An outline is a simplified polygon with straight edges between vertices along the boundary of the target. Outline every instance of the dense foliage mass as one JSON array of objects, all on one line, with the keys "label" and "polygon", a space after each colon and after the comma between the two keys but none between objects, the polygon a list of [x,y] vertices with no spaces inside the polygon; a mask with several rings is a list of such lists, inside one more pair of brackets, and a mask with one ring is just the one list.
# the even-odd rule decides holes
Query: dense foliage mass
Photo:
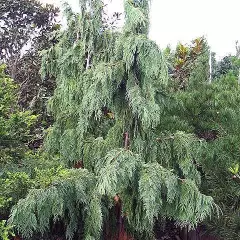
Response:
[{"label": "dense foliage mass", "polygon": [[[36,150],[31,143],[35,138],[34,125],[38,117],[29,111],[21,111],[18,105],[17,96],[19,88],[7,74],[3,65],[0,72],[0,220],[0,239],[6,240],[16,233],[15,239],[67,239],[82,240],[105,239],[109,240],[134,239],[187,239],[187,230],[203,226],[211,234],[226,240],[237,240],[240,236],[239,207],[239,159],[240,151],[239,147],[240,115],[239,109],[240,95],[238,79],[240,63],[239,52],[234,56],[227,56],[218,63],[212,54],[212,72],[209,71],[209,51],[206,39],[197,37],[190,45],[179,44],[175,50],[168,48],[162,52],[156,44],[148,38],[149,22],[149,0],[124,0],[124,27],[120,30],[115,28],[120,13],[114,13],[113,17],[106,18],[105,7],[101,0],[79,0],[81,12],[76,14],[65,4],[65,13],[67,20],[67,27],[54,33],[54,43],[45,45],[46,39],[38,38],[40,48],[48,48],[42,52],[42,67],[41,71],[43,79],[53,77],[56,81],[56,87],[48,106],[55,122],[47,131],[43,149]],[[52,31],[55,10],[50,6],[38,9],[35,1],[25,1],[24,9],[30,14],[36,12],[27,22],[37,24],[39,35],[45,35],[45,30]],[[4,3],[4,9],[15,10],[10,6],[16,6],[15,0]],[[41,20],[44,15],[49,22],[51,28],[43,28]],[[23,73],[27,75],[32,70],[24,68]],[[21,45],[23,40],[18,40],[17,45]],[[11,26],[3,30],[10,32]],[[27,33],[32,35],[33,27]],[[6,58],[4,50],[1,59]],[[5,21],[10,16],[4,15]],[[43,110],[39,106],[38,113]],[[33,83],[31,78],[29,84]]]},{"label": "dense foliage mass", "polygon": [[7,71],[12,79],[19,85],[18,98],[18,103],[22,109],[31,109],[36,113],[42,115],[44,120],[47,120],[45,108],[46,108],[46,99],[51,94],[52,94],[55,82],[53,78],[47,76],[43,81],[39,73],[41,65],[41,60],[40,51],[51,46],[54,42],[49,40],[49,35],[59,28],[56,18],[59,10],[52,5],[48,4],[43,6],[38,0],[0,0],[0,60],[7,65]]},{"label": "dense foliage mass", "polygon": [[[94,1],[91,6],[91,12],[87,9],[88,1],[79,2],[82,10],[77,20],[75,15],[68,11],[69,28],[63,32],[58,44],[46,52],[44,60],[43,71],[56,76],[57,86],[55,93],[49,104],[55,118],[55,122],[46,139],[46,149],[53,154],[59,154],[70,168],[80,160],[85,169],[74,170],[72,174],[75,178],[64,179],[50,187],[31,192],[26,199],[19,202],[12,213],[11,220],[24,235],[29,236],[35,231],[44,232],[48,227],[49,219],[65,219],[67,238],[72,239],[79,228],[79,224],[83,225],[84,239],[98,239],[103,235],[103,230],[109,223],[108,217],[113,218],[111,211],[114,196],[118,195],[122,203],[122,210],[125,214],[126,226],[131,234],[136,238],[147,239],[152,237],[155,219],[173,218],[181,225],[190,225],[194,226],[216,210],[216,206],[210,196],[203,195],[199,190],[201,179],[193,160],[193,155],[198,160],[202,145],[194,135],[181,131],[171,131],[161,124],[161,115],[164,115],[165,107],[169,100],[165,95],[165,89],[167,85],[167,72],[163,57],[157,45],[147,38],[148,30],[148,1],[142,1],[137,3],[125,1],[125,25],[122,33],[114,32],[108,29],[103,29],[102,15],[103,7],[101,1]],[[56,211],[55,204],[48,207],[50,202],[63,206]],[[85,179],[85,185],[81,184],[81,179]],[[40,205],[41,209],[36,211]]]},{"label": "dense foliage mass", "polygon": [[[16,95],[17,87],[14,83],[12,79],[5,75],[4,71],[6,66],[2,65],[0,68],[0,103],[1,101],[0,110],[0,193],[1,191],[0,200],[0,219],[4,219],[8,216],[11,206],[16,203],[19,198],[25,196],[26,190],[24,187],[25,182],[24,176],[22,179],[20,175],[17,175],[14,176],[7,172],[12,168],[18,168],[27,149],[27,144],[30,139],[31,127],[36,120],[37,116],[33,115],[28,111],[23,112],[19,110],[16,99]],[[6,181],[7,175],[9,176],[10,181]]]}]

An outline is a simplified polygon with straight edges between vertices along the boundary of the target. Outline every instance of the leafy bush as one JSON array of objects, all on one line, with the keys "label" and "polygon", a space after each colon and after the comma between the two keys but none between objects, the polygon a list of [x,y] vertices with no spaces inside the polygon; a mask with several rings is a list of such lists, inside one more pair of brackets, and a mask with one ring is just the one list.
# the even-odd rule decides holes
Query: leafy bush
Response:
[{"label": "leafy bush", "polygon": [[36,121],[37,117],[36,115],[32,115],[29,111],[20,112],[17,103],[17,85],[4,73],[5,69],[4,64],[0,68],[0,103],[1,101],[0,110],[0,146],[1,144],[0,153],[0,167],[3,168],[5,164],[10,163],[20,164],[22,158],[27,148],[27,144],[31,137],[31,129],[33,125]]},{"label": "leafy bush", "polygon": [[13,227],[6,224],[6,221],[2,220],[4,221],[0,221],[0,240],[10,240],[10,237],[14,236]]}]

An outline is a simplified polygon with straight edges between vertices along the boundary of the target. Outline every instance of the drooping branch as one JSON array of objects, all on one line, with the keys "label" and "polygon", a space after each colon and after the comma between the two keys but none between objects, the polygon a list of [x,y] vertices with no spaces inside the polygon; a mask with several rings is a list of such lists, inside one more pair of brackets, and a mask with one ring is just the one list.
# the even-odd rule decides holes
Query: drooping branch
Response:
[{"label": "drooping branch", "polygon": [[126,132],[124,134],[124,147],[127,151],[129,149],[130,141],[129,134],[130,133]]}]

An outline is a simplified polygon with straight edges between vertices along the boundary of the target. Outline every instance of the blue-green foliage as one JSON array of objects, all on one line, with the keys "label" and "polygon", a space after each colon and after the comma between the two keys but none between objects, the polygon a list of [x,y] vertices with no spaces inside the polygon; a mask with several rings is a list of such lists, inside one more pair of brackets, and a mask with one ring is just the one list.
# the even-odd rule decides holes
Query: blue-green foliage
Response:
[{"label": "blue-green foliage", "polygon": [[18,202],[11,215],[11,221],[24,236],[31,237],[34,232],[45,233],[49,228],[49,220],[63,219],[67,227],[66,233],[67,239],[72,239],[78,228],[78,223],[83,225],[84,239],[100,239],[103,234],[104,223],[111,212],[114,197],[117,193],[122,201],[122,210],[127,216],[125,221],[131,233],[141,239],[151,239],[156,218],[168,218],[176,220],[180,225],[195,226],[218,209],[211,198],[199,192],[201,178],[193,159],[198,160],[203,143],[191,134],[166,127],[161,124],[167,114],[167,106],[171,106],[170,97],[166,91],[168,84],[167,68],[162,54],[156,43],[148,39],[149,21],[149,0],[135,1],[125,0],[125,24],[122,32],[115,32],[103,26],[102,18],[103,8],[102,2],[98,0],[80,0],[81,14],[75,14],[67,7],[68,28],[59,34],[59,44],[44,52],[42,73],[56,76],[57,86],[54,95],[49,102],[49,108],[56,121],[49,130],[44,149],[53,154],[57,154],[70,168],[81,160],[85,169],[67,170],[65,175],[42,185],[40,189],[31,191],[26,198]]}]

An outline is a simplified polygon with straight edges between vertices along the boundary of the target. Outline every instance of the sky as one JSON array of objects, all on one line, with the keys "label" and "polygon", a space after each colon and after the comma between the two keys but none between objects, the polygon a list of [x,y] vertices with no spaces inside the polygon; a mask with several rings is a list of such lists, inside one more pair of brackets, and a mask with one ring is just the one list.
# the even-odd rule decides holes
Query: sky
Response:
[{"label": "sky", "polygon": [[[164,48],[168,45],[175,47],[178,42],[188,43],[195,38],[202,36],[206,37],[211,48],[211,50],[217,53],[218,58],[220,58],[231,53],[235,54],[235,41],[240,39],[240,0],[152,0],[150,17],[151,19],[151,26],[149,36],[152,40],[156,41],[160,48]],[[119,11],[123,11],[123,0],[111,0],[109,7],[109,12]],[[76,12],[78,8],[78,0],[67,0]],[[60,0],[42,0],[43,2],[54,3],[61,6]]]}]

